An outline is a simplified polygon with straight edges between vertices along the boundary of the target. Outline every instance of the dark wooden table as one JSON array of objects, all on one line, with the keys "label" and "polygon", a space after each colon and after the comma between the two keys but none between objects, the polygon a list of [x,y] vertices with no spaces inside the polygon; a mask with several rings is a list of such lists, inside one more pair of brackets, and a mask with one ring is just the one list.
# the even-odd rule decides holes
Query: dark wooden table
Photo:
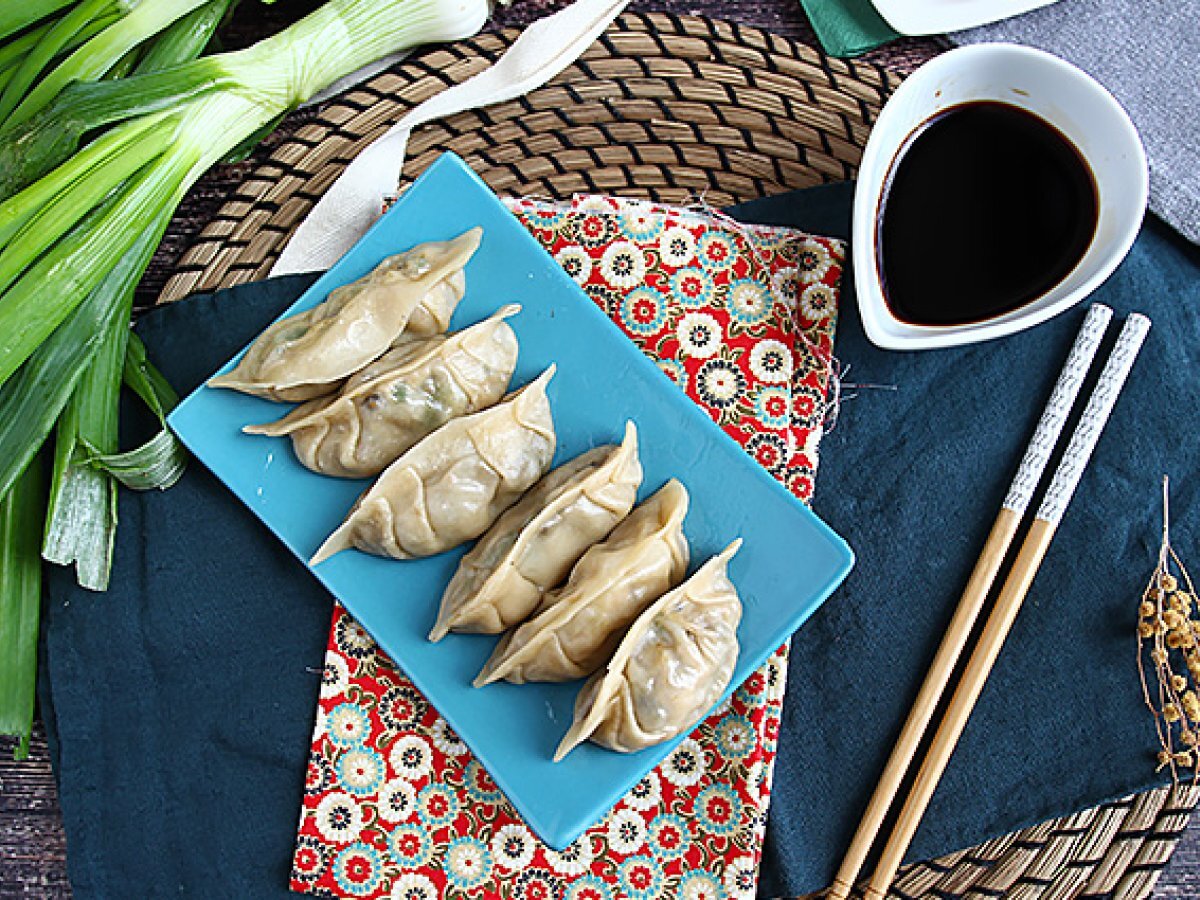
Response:
[{"label": "dark wooden table", "polygon": [[[43,730],[36,727],[30,760],[23,763],[11,762],[7,746],[0,742],[0,898],[64,898],[72,896],[66,874],[66,842]],[[295,114],[245,162],[219,167],[201,180],[186,197],[137,293],[140,306],[152,305],[181,254],[240,181],[290,132],[306,120],[304,111]],[[632,10],[665,10],[681,14],[699,14],[740,22],[818,45],[798,0],[634,0]],[[245,0],[222,34],[223,44],[231,50],[277,30],[319,4],[319,0],[288,0],[266,7],[256,0]],[[1200,898],[1200,816],[1196,816],[1156,887],[1156,898]],[[941,50],[938,41],[906,39],[869,53],[865,58],[905,73]],[[488,29],[524,24],[566,4],[564,0],[519,0],[497,12]]]}]

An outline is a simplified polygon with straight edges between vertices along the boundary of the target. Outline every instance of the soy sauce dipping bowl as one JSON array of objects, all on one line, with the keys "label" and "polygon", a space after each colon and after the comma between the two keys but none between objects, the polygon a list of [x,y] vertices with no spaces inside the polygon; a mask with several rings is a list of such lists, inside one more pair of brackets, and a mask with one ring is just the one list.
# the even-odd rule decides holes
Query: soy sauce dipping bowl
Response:
[{"label": "soy sauce dipping bowl", "polygon": [[[1044,321],[1074,306],[1094,291],[1122,261],[1140,229],[1148,196],[1148,170],[1142,142],[1127,113],[1108,91],[1083,71],[1051,54],[1028,47],[999,43],[961,47],[935,58],[908,77],[885,105],[870,135],[861,162],[854,203],[852,260],[861,319],[868,338],[881,349],[910,350],[957,346],[1009,335]],[[887,304],[880,272],[878,223],[890,169],[911,134],[931,118],[949,108],[976,101],[995,101],[1022,108],[1052,125],[1074,145],[1091,170],[1095,182],[1098,204],[1097,226],[1090,243],[1075,267],[1050,290],[1018,309],[987,320],[958,325],[922,325],[899,320]],[[929,265],[936,266],[938,246],[928,247]],[[1013,234],[1014,246],[1019,246],[1020,234]],[[971,284],[962,284],[963,293],[971,291]]]}]

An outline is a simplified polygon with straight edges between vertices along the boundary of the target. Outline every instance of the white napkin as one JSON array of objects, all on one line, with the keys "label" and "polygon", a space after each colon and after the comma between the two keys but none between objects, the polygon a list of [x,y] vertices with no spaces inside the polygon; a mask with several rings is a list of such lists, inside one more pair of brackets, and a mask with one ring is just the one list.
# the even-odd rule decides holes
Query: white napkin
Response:
[{"label": "white napkin", "polygon": [[550,80],[578,58],[625,7],[629,0],[578,0],[574,4],[529,26],[493,66],[421,103],[363,151],[343,172],[296,230],[270,272],[272,276],[326,269],[339,259],[378,218],[385,196],[396,191],[404,161],[407,142],[413,129],[441,117],[518,97]]}]

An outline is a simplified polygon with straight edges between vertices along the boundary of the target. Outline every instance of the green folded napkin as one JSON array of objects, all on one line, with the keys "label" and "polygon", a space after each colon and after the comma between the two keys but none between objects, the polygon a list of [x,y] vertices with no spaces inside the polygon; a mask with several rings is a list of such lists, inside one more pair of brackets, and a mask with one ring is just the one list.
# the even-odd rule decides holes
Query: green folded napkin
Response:
[{"label": "green folded napkin", "polygon": [[800,0],[822,45],[827,52],[837,57],[854,57],[901,36],[879,15],[870,0]]}]

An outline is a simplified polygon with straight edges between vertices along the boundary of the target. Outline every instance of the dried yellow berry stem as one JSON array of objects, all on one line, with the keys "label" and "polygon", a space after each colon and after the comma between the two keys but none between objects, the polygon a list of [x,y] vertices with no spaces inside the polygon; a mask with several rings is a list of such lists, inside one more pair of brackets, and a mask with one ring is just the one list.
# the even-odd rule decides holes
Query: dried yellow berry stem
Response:
[{"label": "dried yellow berry stem", "polygon": [[[1179,783],[1179,769],[1191,769],[1191,783],[1200,783],[1200,768],[1197,764],[1200,727],[1200,645],[1196,642],[1200,629],[1200,619],[1193,619],[1192,614],[1198,610],[1193,582],[1171,544],[1169,528],[1168,478],[1163,478],[1163,531],[1158,561],[1138,605],[1137,660],[1145,703],[1153,715],[1161,749],[1157,754],[1158,769],[1170,768],[1173,781]],[[1157,690],[1152,690],[1146,664],[1147,657],[1153,666]],[[1176,741],[1183,746],[1177,750]]]}]

